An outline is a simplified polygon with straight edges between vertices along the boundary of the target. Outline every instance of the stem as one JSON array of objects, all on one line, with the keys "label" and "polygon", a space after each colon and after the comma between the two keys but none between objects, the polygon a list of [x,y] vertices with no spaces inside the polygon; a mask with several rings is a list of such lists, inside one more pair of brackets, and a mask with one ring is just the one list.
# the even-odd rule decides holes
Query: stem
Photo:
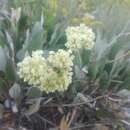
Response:
[{"label": "stem", "polygon": [[91,100],[79,103],[63,104],[59,105],[61,104],[59,104],[45,105],[43,106],[46,107],[74,107],[84,105],[88,103],[89,103],[99,100],[103,99],[107,97],[107,95],[102,95],[104,96],[99,96]]}]

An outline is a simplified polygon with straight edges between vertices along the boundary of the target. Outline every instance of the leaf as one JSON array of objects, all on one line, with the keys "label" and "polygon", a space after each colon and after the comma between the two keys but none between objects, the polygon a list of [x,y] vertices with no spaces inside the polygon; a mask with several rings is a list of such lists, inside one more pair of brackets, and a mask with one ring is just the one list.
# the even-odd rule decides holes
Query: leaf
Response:
[{"label": "leaf", "polygon": [[120,50],[121,50],[124,45],[125,44],[120,43],[122,44],[119,43],[117,43],[113,45],[110,51],[110,56],[109,56],[112,60],[116,55]]},{"label": "leaf", "polygon": [[0,47],[4,48],[5,46],[5,39],[3,34],[0,30]]},{"label": "leaf", "polygon": [[36,87],[33,87],[29,88],[29,89],[27,93],[27,96],[30,98],[36,98],[41,97],[42,93],[43,92],[39,91],[41,90]]},{"label": "leaf", "polygon": [[95,62],[96,63],[90,63],[88,67],[88,74],[94,79],[95,79],[99,71],[99,63]]},{"label": "leaf", "polygon": [[85,66],[89,63],[91,54],[91,50],[87,50],[83,49],[81,53],[82,61],[82,66]]},{"label": "leaf", "polygon": [[18,111],[18,110],[16,102],[12,101],[11,104],[12,111],[13,113],[17,113]]},{"label": "leaf", "polygon": [[59,35],[59,29],[62,27],[60,26],[62,25],[59,24],[55,25],[55,27],[50,39],[49,43],[47,44],[52,45],[54,46],[59,38],[61,37],[61,32]]},{"label": "leaf", "polygon": [[11,100],[10,99],[6,99],[4,102],[4,104],[5,108],[10,109],[11,107]]},{"label": "leaf", "polygon": [[11,8],[11,18],[12,22],[16,23],[14,22],[16,22],[17,24],[21,16],[21,7],[17,8],[18,9]]},{"label": "leaf", "polygon": [[6,67],[5,72],[6,79],[13,81],[15,80],[15,75],[11,64],[10,59],[9,61],[8,59],[5,69]]},{"label": "leaf", "polygon": [[109,76],[107,72],[105,71],[104,70],[102,74],[100,74],[100,84],[102,89],[107,89],[107,87],[109,83],[108,80],[109,82]]},{"label": "leaf", "polygon": [[0,65],[0,69],[1,71],[5,71],[6,63],[7,63],[7,59],[4,48],[0,47],[0,61],[1,59]]},{"label": "leaf", "polygon": [[0,96],[4,95],[6,91],[6,88],[3,80],[0,79]]},{"label": "leaf", "polygon": [[26,33],[26,37],[25,42],[24,41],[23,47],[17,54],[17,58],[20,59],[20,60],[24,58],[26,52],[32,53],[31,52],[39,49],[41,50],[45,41],[46,40],[44,36],[45,36],[45,32],[42,23],[43,25],[43,20],[39,21],[41,22],[36,22],[33,26],[31,31],[28,29]]},{"label": "leaf", "polygon": [[130,90],[130,77],[128,75],[124,80],[122,84],[121,85],[120,89],[125,89],[123,88]]},{"label": "leaf", "polygon": [[91,53],[94,53],[94,57],[95,59],[95,56],[98,61],[104,57],[105,55],[106,57],[106,55],[109,51],[109,46],[110,46],[107,41],[107,39],[103,37],[103,33],[101,31],[97,31],[97,35],[94,48],[93,47],[93,52]]},{"label": "leaf", "polygon": [[122,51],[119,51],[116,55],[114,59],[114,62],[112,68],[110,72],[110,77],[111,79],[117,76],[118,76],[118,74],[125,66],[126,68],[126,59],[125,61],[123,55],[125,54],[124,50],[120,50]]},{"label": "leaf", "polygon": [[74,56],[74,64],[76,65],[81,69],[83,67],[82,64],[82,57],[81,52],[83,51],[79,50],[75,50],[74,52],[73,50]]},{"label": "leaf", "polygon": [[13,40],[10,34],[6,31],[5,30],[6,40],[7,40],[7,44],[9,48],[10,57],[13,58],[14,56],[14,45]]},{"label": "leaf", "polygon": [[29,100],[30,105],[29,106],[29,107],[25,112],[26,115],[31,115],[35,113],[39,110],[41,101],[41,98],[36,99],[34,100],[35,99]]},{"label": "leaf", "polygon": [[14,84],[11,88],[10,87],[9,93],[12,98],[17,99],[20,95],[21,93],[21,89],[19,84],[15,83]]},{"label": "leaf", "polygon": [[81,70],[76,64],[74,67],[75,77],[78,79],[84,79],[85,77],[85,72],[82,71],[84,70]]}]

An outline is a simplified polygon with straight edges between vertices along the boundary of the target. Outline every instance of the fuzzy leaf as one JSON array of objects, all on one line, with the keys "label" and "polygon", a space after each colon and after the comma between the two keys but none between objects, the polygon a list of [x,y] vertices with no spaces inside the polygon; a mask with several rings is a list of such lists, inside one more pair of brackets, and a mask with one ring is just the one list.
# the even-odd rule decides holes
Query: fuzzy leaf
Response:
[{"label": "fuzzy leaf", "polygon": [[6,93],[6,88],[3,80],[0,80],[0,95],[4,95],[5,91]]},{"label": "fuzzy leaf", "polygon": [[37,98],[39,99],[31,100],[30,101],[30,105],[28,109],[28,110],[25,111],[26,116],[27,115],[31,115],[35,113],[39,110],[41,101],[41,98]]},{"label": "fuzzy leaf", "polygon": [[93,79],[95,79],[99,71],[99,63],[94,62],[96,63],[91,63],[88,67],[88,72],[90,76],[92,76]]},{"label": "fuzzy leaf", "polygon": [[9,60],[8,59],[5,69],[6,67],[5,72],[6,79],[14,81],[15,79],[15,75],[11,64]]},{"label": "fuzzy leaf", "polygon": [[40,49],[42,49],[43,45],[45,41],[44,33],[45,34],[43,27],[43,21],[41,20],[40,22],[36,22],[33,27],[31,31],[29,30],[27,30],[26,37],[26,39],[23,45],[23,47],[17,54],[17,58],[19,59],[23,59],[25,55],[26,52],[32,53],[30,52]]},{"label": "fuzzy leaf", "polygon": [[43,92],[39,91],[41,90],[35,87],[31,87],[31,89],[30,87],[27,93],[27,96],[30,98],[36,98],[41,97],[42,93]]},{"label": "fuzzy leaf", "polygon": [[20,84],[14,83],[14,85],[10,88],[9,93],[11,97],[15,99],[19,97],[21,92],[21,89],[19,85]]},{"label": "fuzzy leaf", "polygon": [[81,53],[82,57],[82,66],[86,66],[89,62],[91,54],[91,50],[84,50],[86,49],[82,50],[82,55]]},{"label": "fuzzy leaf", "polygon": [[4,48],[1,48],[0,46],[0,61],[1,59],[0,65],[0,69],[1,71],[5,71],[6,63],[7,63],[7,59]]}]

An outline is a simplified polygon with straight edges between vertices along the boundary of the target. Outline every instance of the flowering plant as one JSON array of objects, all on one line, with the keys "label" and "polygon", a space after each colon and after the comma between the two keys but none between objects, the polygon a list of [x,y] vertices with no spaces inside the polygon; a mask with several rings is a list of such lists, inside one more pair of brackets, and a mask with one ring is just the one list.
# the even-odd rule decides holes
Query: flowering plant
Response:
[{"label": "flowering plant", "polygon": [[79,26],[73,27],[68,27],[66,30],[67,39],[67,43],[65,44],[67,48],[74,49],[80,49],[84,48],[88,49],[92,49],[93,45],[94,45],[95,35],[91,28],[86,26],[85,24],[80,24]]},{"label": "flowering plant", "polygon": [[[60,30],[61,25],[57,24],[54,32],[47,32],[44,26],[44,20],[42,16],[40,21],[27,24],[27,18],[20,13],[21,9],[13,10],[11,12],[16,14],[11,14],[6,17],[3,15],[3,20],[0,24],[4,25],[0,31],[1,46],[0,51],[1,60],[4,61],[2,65],[0,63],[0,107],[1,111],[0,118],[4,119],[3,118],[4,110],[8,110],[14,115],[20,117],[19,122],[24,119],[33,118],[34,115],[38,113],[39,109],[50,105],[56,107],[56,111],[63,115],[64,111],[63,107],[71,107],[75,106],[75,102],[79,104],[87,104],[87,105],[91,111],[95,103],[95,95],[100,95],[106,93],[110,89],[116,91],[122,87],[128,87],[130,78],[129,74],[130,74],[129,50],[130,48],[128,40],[124,45],[118,43],[121,36],[129,34],[125,32],[127,28],[126,26],[121,33],[115,37],[111,41],[107,40],[101,32],[93,29],[84,24],[77,25],[73,26],[67,25],[66,30],[62,30],[64,27]],[[73,103],[68,105],[62,103]],[[43,118],[39,117],[43,122]],[[47,112],[46,113],[50,112],[49,108]],[[91,93],[89,97],[87,96]],[[52,112],[55,113],[55,110]],[[67,120],[70,115],[67,117]],[[16,17],[18,14],[18,18]]]},{"label": "flowering plant", "polygon": [[58,52],[51,51],[46,59],[43,57],[43,53],[42,51],[38,51],[32,52],[32,56],[31,57],[29,56],[25,57],[23,61],[19,63],[18,64],[19,69],[18,73],[20,77],[20,78],[24,79],[24,81],[31,85],[36,86],[48,93],[49,92],[62,91],[66,90],[71,82],[72,82],[72,71],[73,61],[72,63],[73,57],[69,51],[61,50],[56,51]]}]

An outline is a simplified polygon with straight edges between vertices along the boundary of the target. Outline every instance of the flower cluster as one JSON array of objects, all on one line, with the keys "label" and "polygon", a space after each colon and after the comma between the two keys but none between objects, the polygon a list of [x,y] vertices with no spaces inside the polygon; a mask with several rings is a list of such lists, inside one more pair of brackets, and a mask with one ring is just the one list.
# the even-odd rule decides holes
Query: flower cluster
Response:
[{"label": "flower cluster", "polygon": [[72,80],[72,71],[73,61],[72,63],[73,57],[70,51],[60,50],[56,51],[58,52],[50,52],[47,58],[45,59],[43,55],[43,52],[39,51],[36,51],[32,53],[32,56],[29,56],[25,57],[23,61],[18,64],[19,71],[18,72],[19,76],[26,82],[31,85],[37,86],[42,90],[48,93],[51,92],[59,91],[63,91],[67,90],[68,87]]},{"label": "flower cluster", "polygon": [[[52,51],[51,53],[50,51],[48,58],[48,62],[53,69],[53,72],[50,72],[50,78],[51,79],[53,80],[51,85],[49,86],[50,85],[45,85],[49,87],[47,88],[46,86],[46,89],[48,89],[48,91],[51,91],[53,85],[54,86],[55,84],[55,88],[53,88],[53,91],[57,90],[60,91],[67,90],[68,87],[72,80],[72,73],[73,75],[72,71],[73,61],[72,63],[73,57],[74,56],[72,56],[70,51],[59,50],[56,52]],[[54,73],[54,76],[53,78],[53,74],[51,74],[52,73]]]},{"label": "flower cluster", "polygon": [[66,30],[67,39],[67,43],[65,44],[67,48],[72,49],[79,49],[83,48],[90,49],[93,47],[95,38],[95,35],[91,28],[88,27],[84,24],[80,24],[79,26],[73,27],[68,27]]},{"label": "flower cluster", "polygon": [[43,68],[47,68],[46,61],[44,57],[41,55],[43,54],[42,51],[35,51],[37,52],[33,52],[32,55],[33,56],[26,56],[22,62],[18,63],[18,69],[19,67],[18,74],[20,77],[21,78],[25,81],[23,82],[28,82],[28,84],[33,85],[41,84],[40,83],[40,77],[42,77],[46,70],[46,69]]}]

